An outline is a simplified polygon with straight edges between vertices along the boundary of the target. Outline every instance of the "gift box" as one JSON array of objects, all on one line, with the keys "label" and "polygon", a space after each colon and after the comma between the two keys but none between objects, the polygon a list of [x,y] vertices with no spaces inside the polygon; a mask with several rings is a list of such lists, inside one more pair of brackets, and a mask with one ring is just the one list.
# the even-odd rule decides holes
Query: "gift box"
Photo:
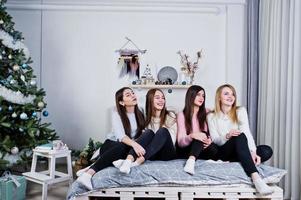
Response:
[{"label": "gift box", "polygon": [[0,178],[0,199],[3,200],[23,200],[25,199],[26,191],[26,180],[24,176],[18,176],[12,175],[8,173],[5,173],[5,175],[1,177]]}]

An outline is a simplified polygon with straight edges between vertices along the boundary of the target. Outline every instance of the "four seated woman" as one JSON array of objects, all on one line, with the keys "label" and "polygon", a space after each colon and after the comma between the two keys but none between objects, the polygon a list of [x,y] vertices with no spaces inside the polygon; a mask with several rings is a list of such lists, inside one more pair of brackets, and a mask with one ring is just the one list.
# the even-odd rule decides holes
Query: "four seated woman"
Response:
[{"label": "four seated woman", "polygon": [[[160,89],[150,89],[146,96],[146,124],[143,117],[137,117],[137,103],[136,98],[131,88],[119,89],[120,97],[118,100],[116,92],[116,107],[123,111],[119,113],[119,119],[120,123],[124,129],[122,136],[118,136],[119,142],[105,142],[100,151],[100,157],[77,181],[85,185],[88,189],[92,189],[91,177],[98,171],[113,164],[116,167],[123,173],[130,173],[131,167],[140,165],[146,160],[161,160],[165,161],[174,159],[188,157],[188,159],[183,170],[192,175],[194,174],[194,166],[196,158],[229,161],[236,161],[240,162],[247,175],[250,176],[256,188],[260,194],[265,195],[272,193],[274,191],[262,180],[255,166],[269,159],[272,155],[272,150],[269,146],[263,145],[256,147],[254,140],[250,132],[247,113],[244,107],[236,107],[236,94],[235,89],[230,85],[226,84],[219,87],[216,93],[214,112],[209,113],[205,106],[205,91],[201,86],[193,85],[187,90],[183,112],[179,113],[176,121],[176,115],[172,112],[166,110],[166,102],[164,94]],[[142,134],[130,134],[130,132],[141,132],[144,126],[145,128]],[[134,113],[133,120],[129,120],[129,113]],[[129,92],[129,101],[125,101]],[[177,154],[176,151],[176,137],[177,139]]]}]

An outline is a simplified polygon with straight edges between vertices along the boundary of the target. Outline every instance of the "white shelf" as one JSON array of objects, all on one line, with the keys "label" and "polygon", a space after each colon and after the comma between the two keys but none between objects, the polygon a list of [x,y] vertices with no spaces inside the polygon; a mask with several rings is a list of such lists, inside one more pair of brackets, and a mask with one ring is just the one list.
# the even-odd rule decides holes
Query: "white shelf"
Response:
[{"label": "white shelf", "polygon": [[192,85],[163,85],[147,84],[142,84],[140,85],[136,84],[138,85],[131,84],[130,87],[133,88],[144,88],[148,89],[152,88],[167,89],[186,89],[190,87]]},{"label": "white shelf", "polygon": [[45,174],[36,172],[26,172],[22,174],[24,175],[23,176],[33,179],[40,182],[46,182],[51,180],[53,179],[49,176]]}]

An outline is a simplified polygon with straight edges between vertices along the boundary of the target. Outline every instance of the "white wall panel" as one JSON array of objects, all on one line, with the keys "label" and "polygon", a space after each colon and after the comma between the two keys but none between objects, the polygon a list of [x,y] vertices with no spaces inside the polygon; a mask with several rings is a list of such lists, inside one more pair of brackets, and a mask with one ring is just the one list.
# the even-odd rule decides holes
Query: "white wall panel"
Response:
[{"label": "white wall panel", "polygon": [[[129,84],[125,80],[118,79],[119,71],[117,64],[118,55],[114,51],[122,46],[126,41],[125,36],[129,37],[142,49],[147,49],[147,53],[141,57],[141,74],[146,65],[150,65],[153,73],[167,65],[180,69],[180,59],[176,51],[181,50],[187,52],[190,56],[194,56],[197,50],[203,48],[204,56],[200,63],[200,67],[196,74],[195,83],[203,86],[207,93],[207,106],[213,108],[216,87],[226,82],[230,82],[237,88],[240,100],[245,87],[243,83],[244,78],[244,18],[245,14],[244,1],[162,1],[64,1],[44,0],[43,4],[35,2],[27,3],[9,1],[9,6],[13,13],[18,11],[24,14],[16,15],[15,20],[19,23],[29,23],[26,13],[42,12],[42,38],[41,42],[29,37],[25,40],[38,52],[37,42],[43,48],[37,59],[42,59],[42,86],[47,92],[48,109],[50,114],[47,120],[52,122],[53,126],[64,141],[74,148],[82,147],[90,137],[101,140],[105,139],[105,135],[110,129],[109,109],[114,105],[114,92],[122,86]],[[185,91],[174,89],[172,94],[166,93],[168,105],[179,109],[183,108]],[[140,105],[144,106],[146,90],[137,90]],[[28,25],[20,26],[20,31],[37,34],[38,30],[32,29]]]}]

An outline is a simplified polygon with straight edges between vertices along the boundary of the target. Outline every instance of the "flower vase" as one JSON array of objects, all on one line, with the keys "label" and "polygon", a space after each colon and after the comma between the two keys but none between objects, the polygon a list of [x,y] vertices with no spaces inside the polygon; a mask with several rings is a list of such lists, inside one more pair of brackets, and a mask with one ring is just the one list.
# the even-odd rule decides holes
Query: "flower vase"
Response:
[{"label": "flower vase", "polygon": [[192,85],[194,80],[194,75],[193,73],[189,73],[184,71],[181,71],[180,76],[180,83],[186,85]]},{"label": "flower vase", "polygon": [[192,85],[194,80],[194,74],[188,73],[187,73],[185,78],[186,80],[186,84],[188,85]]},{"label": "flower vase", "polygon": [[187,73],[183,73],[182,84],[189,85],[191,84],[191,80],[189,74]]},{"label": "flower vase", "polygon": [[189,78],[190,80],[189,79],[189,84],[192,85],[194,81],[194,74],[190,74]]},{"label": "flower vase", "polygon": [[179,83],[184,85],[185,83],[186,85],[186,72],[185,74],[182,70],[180,73],[179,79]]}]

